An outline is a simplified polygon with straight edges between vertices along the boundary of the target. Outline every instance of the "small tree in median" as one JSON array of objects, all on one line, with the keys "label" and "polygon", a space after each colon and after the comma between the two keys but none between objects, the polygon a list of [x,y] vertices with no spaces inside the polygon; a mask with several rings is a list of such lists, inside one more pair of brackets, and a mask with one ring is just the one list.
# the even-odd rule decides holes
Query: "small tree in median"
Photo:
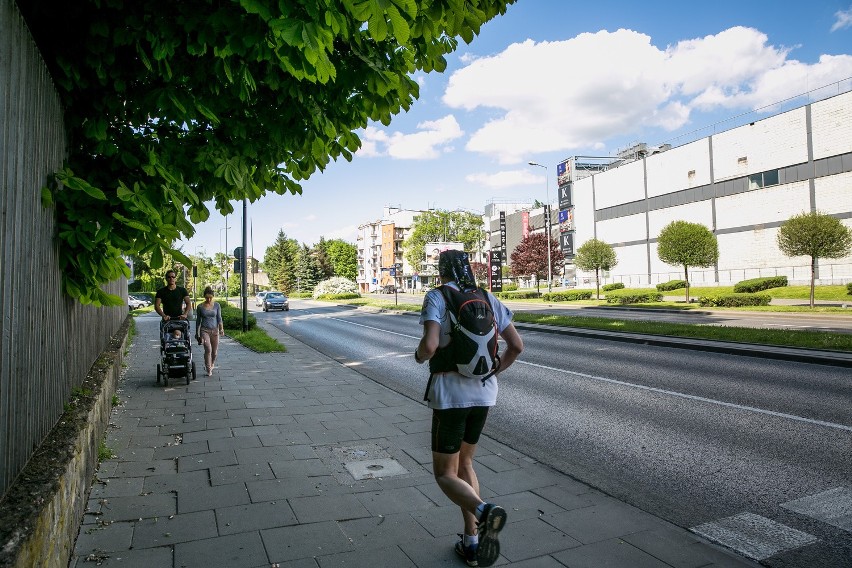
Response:
[{"label": "small tree in median", "polygon": [[556,240],[548,237],[543,233],[534,233],[523,239],[517,246],[510,256],[510,264],[512,275],[536,275],[537,292],[541,280],[548,278],[548,258],[547,247],[550,246],[551,273],[561,273],[564,263],[564,256]]},{"label": "small tree in median", "polygon": [[662,229],[658,237],[658,257],[667,264],[675,266],[683,266],[686,284],[685,293],[686,303],[690,300],[688,267],[710,267],[718,260],[719,254],[716,236],[704,225],[682,221],[674,221]]},{"label": "small tree in median", "polygon": [[613,247],[602,241],[595,239],[591,239],[578,248],[574,260],[574,264],[583,271],[590,271],[594,270],[596,277],[596,284],[597,290],[596,297],[600,300],[600,283],[599,274],[600,270],[608,271],[617,265],[617,257]]},{"label": "small tree in median", "polygon": [[811,256],[810,307],[814,307],[814,298],[816,263],[818,258],[840,258],[848,255],[852,247],[852,229],[846,228],[838,218],[817,211],[794,216],[782,224],[777,235],[777,242],[780,249],[786,256]]}]

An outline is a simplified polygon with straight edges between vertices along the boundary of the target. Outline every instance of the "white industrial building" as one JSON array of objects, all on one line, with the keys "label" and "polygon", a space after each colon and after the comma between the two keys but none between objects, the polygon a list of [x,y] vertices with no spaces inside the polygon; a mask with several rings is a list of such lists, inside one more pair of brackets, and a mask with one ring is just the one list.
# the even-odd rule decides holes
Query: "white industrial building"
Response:
[{"label": "white industrial building", "polygon": [[[833,215],[852,228],[852,91],[673,148],[649,150],[641,144],[633,160],[619,160],[600,167],[596,173],[582,172],[584,162],[580,156],[564,162],[568,174],[561,177],[560,195],[570,195],[570,204],[560,201],[560,208],[573,207],[574,232],[572,246],[578,247],[593,237],[613,245],[619,264],[609,273],[607,281],[623,282],[629,287],[644,287],[682,277],[682,268],[666,265],[657,257],[656,242],[662,227],[677,219],[703,224],[717,235],[720,253],[717,267],[690,269],[690,279],[694,284],[724,285],[759,276],[786,275],[792,284],[810,281],[810,258],[804,257],[787,258],[776,246],[777,228],[793,215],[816,210]],[[852,281],[852,257],[819,260],[818,282],[839,284]],[[593,275],[577,272],[577,284],[584,287]]]}]

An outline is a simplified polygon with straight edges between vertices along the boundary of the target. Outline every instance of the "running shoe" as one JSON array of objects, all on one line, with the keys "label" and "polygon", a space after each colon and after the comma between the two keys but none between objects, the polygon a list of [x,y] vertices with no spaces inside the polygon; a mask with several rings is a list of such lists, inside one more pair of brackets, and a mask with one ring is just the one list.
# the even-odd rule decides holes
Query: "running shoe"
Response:
[{"label": "running shoe", "polygon": [[464,545],[464,538],[462,534],[458,534],[460,540],[456,543],[455,548],[456,553],[463,558],[468,566],[473,567],[477,567],[479,566],[477,558],[477,549],[478,545],[475,544],[467,546]]},{"label": "running shoe", "polygon": [[500,545],[498,539],[499,533],[505,525],[508,516],[503,508],[493,504],[486,504],[477,525],[479,538],[479,542],[477,551],[478,567],[489,567],[499,558],[500,552]]}]

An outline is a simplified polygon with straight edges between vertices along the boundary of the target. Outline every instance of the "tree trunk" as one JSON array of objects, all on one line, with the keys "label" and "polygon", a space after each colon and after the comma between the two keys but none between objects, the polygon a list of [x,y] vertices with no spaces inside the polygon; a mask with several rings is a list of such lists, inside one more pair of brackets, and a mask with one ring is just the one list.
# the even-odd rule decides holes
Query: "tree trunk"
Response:
[{"label": "tree trunk", "polygon": [[690,300],[690,292],[689,290],[690,286],[688,278],[688,266],[686,265],[685,264],[684,269],[686,285],[685,291],[686,303],[688,304]]},{"label": "tree trunk", "polygon": [[812,257],[811,266],[811,271],[810,294],[810,307],[814,309],[815,301],[815,277],[816,257]]},{"label": "tree trunk", "polygon": [[596,268],[596,296],[597,300],[600,300],[600,285],[599,274],[599,270],[600,269]]}]

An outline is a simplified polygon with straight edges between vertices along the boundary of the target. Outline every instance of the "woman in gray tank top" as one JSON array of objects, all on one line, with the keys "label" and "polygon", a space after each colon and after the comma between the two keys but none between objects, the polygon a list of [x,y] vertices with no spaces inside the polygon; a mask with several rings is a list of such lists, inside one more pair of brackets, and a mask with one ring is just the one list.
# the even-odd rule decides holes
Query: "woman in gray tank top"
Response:
[{"label": "woman in gray tank top", "polygon": [[205,301],[197,305],[196,322],[196,338],[200,344],[203,344],[205,353],[204,358],[207,376],[211,376],[214,368],[218,350],[219,336],[224,334],[224,329],[220,305],[213,301],[214,293],[213,289],[209,285],[204,291]]}]

